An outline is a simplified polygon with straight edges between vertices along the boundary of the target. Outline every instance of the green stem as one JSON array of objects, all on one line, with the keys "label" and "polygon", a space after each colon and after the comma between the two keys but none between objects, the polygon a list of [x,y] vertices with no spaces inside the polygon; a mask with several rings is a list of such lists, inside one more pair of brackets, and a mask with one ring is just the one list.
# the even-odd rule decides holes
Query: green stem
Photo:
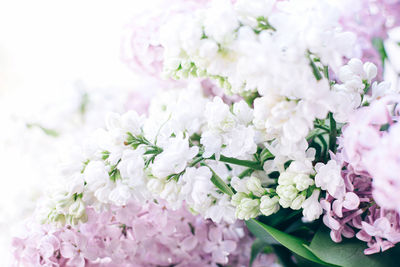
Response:
[{"label": "green stem", "polygon": [[203,157],[199,157],[197,158],[196,158],[191,162],[189,166],[192,167],[196,165],[205,159]]},{"label": "green stem", "polygon": [[336,122],[333,117],[333,115],[330,111],[329,116],[330,125],[329,142],[329,147],[332,152],[335,152],[336,150],[336,141],[337,135]]},{"label": "green stem", "polygon": [[[263,166],[258,162],[245,160],[241,160],[234,158],[226,157],[222,155],[221,154],[219,161],[232,164],[247,167],[256,170],[263,170]],[[215,154],[208,159],[215,160]]]},{"label": "green stem", "polygon": [[322,135],[318,135],[317,137],[320,141],[323,147],[323,151],[321,151],[322,156],[323,160],[324,162],[326,158],[326,156],[327,155],[329,148],[328,150],[328,146],[323,136]]},{"label": "green stem", "polygon": [[253,169],[249,168],[245,170],[241,173],[240,173],[238,177],[241,179],[245,177],[250,176],[254,171]]}]

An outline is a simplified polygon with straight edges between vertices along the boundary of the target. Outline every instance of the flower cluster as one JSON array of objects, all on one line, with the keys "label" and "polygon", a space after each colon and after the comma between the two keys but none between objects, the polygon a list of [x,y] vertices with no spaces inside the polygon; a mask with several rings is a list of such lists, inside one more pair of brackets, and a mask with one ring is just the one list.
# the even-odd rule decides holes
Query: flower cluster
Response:
[{"label": "flower cluster", "polygon": [[[173,77],[182,78],[189,75],[210,77],[220,81],[221,85],[234,93],[257,90],[262,96],[268,91],[279,89],[295,96],[294,87],[299,84],[304,88],[315,79],[310,79],[309,67],[310,55],[318,55],[323,65],[341,66],[341,57],[350,53],[354,37],[351,33],[338,30],[338,15],[329,5],[328,1],[251,1],[241,0],[233,2],[228,1],[213,1],[208,9],[200,9],[194,14],[183,14],[172,19],[163,28],[161,34],[161,44],[164,48],[164,71]],[[324,14],[323,10],[328,10],[329,15]],[[257,60],[253,59],[257,54]]]},{"label": "flower cluster", "polygon": [[[346,122],[351,113],[367,100],[366,91],[383,86],[371,82],[377,74],[376,65],[353,59],[341,67],[341,59],[354,35],[338,30],[336,11],[323,1],[310,4],[302,1],[258,2],[237,1],[233,3],[221,0],[213,2],[209,7],[196,9],[194,17],[183,13],[172,18],[160,31],[164,53],[164,66],[167,71],[173,58],[179,65],[172,76],[186,77],[177,74],[186,72],[183,53],[190,62],[193,74],[198,70],[196,60],[213,62],[218,66],[228,65],[219,61],[229,60],[229,65],[220,69],[229,73],[223,74],[207,70],[205,75],[211,78],[222,77],[232,92],[240,93],[246,99],[230,104],[217,97],[212,98],[203,94],[201,83],[194,81],[184,84],[182,88],[163,92],[154,98],[146,117],[130,112],[123,115],[109,114],[106,123],[107,129],[97,131],[74,167],[65,175],[67,187],[54,191],[50,200],[41,211],[47,221],[75,224],[86,219],[85,208],[90,206],[100,210],[112,205],[122,206],[132,199],[143,202],[153,198],[166,200],[171,208],[180,208],[184,201],[191,210],[218,223],[222,221],[233,223],[237,219],[255,218],[260,214],[270,215],[280,208],[302,209],[308,221],[317,219],[323,211],[318,203],[320,188],[325,191],[330,181],[318,174],[319,167],[313,163],[327,159],[329,149],[335,149],[338,122]],[[263,69],[262,73],[252,74],[236,81],[246,70],[235,68],[260,56],[264,59],[256,69]],[[211,45],[220,46],[215,55],[209,52],[192,55],[185,48],[195,53],[201,50],[198,45],[207,47]],[[250,54],[239,51],[247,42],[263,50],[246,49]],[[289,40],[294,30],[310,32],[307,37],[296,35]],[[314,18],[321,18],[323,27],[312,28]],[[323,16],[319,12],[327,7],[332,16]],[[172,25],[185,25],[186,29],[177,32]],[[280,68],[271,67],[269,60],[280,62]],[[287,41],[298,42],[296,47]],[[275,73],[277,69],[285,69],[287,73],[281,71]],[[338,79],[330,80],[330,73]]]},{"label": "flower cluster", "polygon": [[397,105],[399,100],[397,95],[389,95],[381,99],[372,102],[370,106],[362,108],[356,112],[344,130],[340,142],[340,152],[326,165],[321,164],[319,172],[316,178],[316,184],[319,175],[328,182],[320,188],[327,190],[325,199],[320,201],[326,213],[324,217],[324,222],[331,230],[331,236],[334,241],[340,242],[343,236],[349,238],[355,236],[359,239],[368,243],[369,248],[365,250],[366,254],[378,253],[392,247],[400,241],[400,217],[398,213],[399,201],[398,193],[400,180],[398,176],[399,161],[397,153],[398,145],[398,122],[399,111]]},{"label": "flower cluster", "polygon": [[[233,266],[246,266],[250,257],[249,245],[252,241],[242,223],[230,224],[216,224],[193,215],[184,208],[174,211],[167,209],[165,205],[161,203],[150,202],[143,205],[130,201],[126,206],[120,207],[112,206],[110,210],[98,213],[92,209],[88,209],[88,222],[75,228],[68,226],[59,229],[46,225],[38,225],[32,222],[25,226],[29,228],[28,235],[13,239],[13,246],[15,259],[25,266],[72,266],[76,267],[91,266],[215,266],[219,264],[229,264]],[[276,259],[272,254],[267,257],[259,257],[256,261],[254,266],[273,266]]]}]

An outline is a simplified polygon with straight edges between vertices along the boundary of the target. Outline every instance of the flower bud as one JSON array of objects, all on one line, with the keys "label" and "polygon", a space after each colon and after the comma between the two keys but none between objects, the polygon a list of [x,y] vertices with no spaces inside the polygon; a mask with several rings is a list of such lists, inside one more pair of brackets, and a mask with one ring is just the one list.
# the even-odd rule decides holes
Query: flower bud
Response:
[{"label": "flower bud", "polygon": [[366,62],[363,66],[364,71],[366,75],[366,77],[365,77],[368,81],[369,82],[377,76],[377,69],[376,65],[370,62]]},{"label": "flower bud", "polygon": [[296,197],[298,193],[298,190],[292,185],[278,185],[276,191],[279,197],[280,198],[287,199],[293,201]]},{"label": "flower bud", "polygon": [[261,181],[257,178],[253,176],[252,176],[247,180],[246,185],[247,189],[255,195],[259,197],[260,197],[265,193],[265,189],[261,187]]},{"label": "flower bud", "polygon": [[244,220],[248,220],[248,219],[257,217],[259,214],[260,199],[257,199],[243,198],[240,203],[238,207],[237,205],[236,212],[236,217],[239,219]]},{"label": "flower bud", "polygon": [[297,174],[292,172],[286,171],[281,173],[278,179],[278,184],[281,185],[290,185],[294,183],[294,179],[296,175]]},{"label": "flower bud", "polygon": [[268,216],[275,213],[279,210],[280,206],[279,205],[279,198],[276,196],[275,196],[271,198],[270,197],[265,195],[261,199],[260,210],[263,215]]},{"label": "flower bud", "polygon": [[290,206],[290,208],[294,210],[298,210],[300,209],[302,205],[305,200],[305,196],[301,194],[297,196],[293,201]]},{"label": "flower bud", "polygon": [[362,61],[360,59],[356,58],[352,58],[347,64],[353,73],[359,76],[362,76],[364,72],[363,65]]},{"label": "flower bud", "polygon": [[276,191],[279,197],[279,202],[282,207],[287,208],[291,205],[293,201],[296,197],[298,193],[298,190],[292,185],[278,185]]},{"label": "flower bud", "polygon": [[309,175],[303,174],[299,174],[295,176],[293,180],[296,186],[296,189],[300,191],[304,191],[305,190],[310,186],[314,184],[314,180],[309,177]]},{"label": "flower bud", "polygon": [[247,197],[247,195],[243,193],[239,192],[240,193],[237,193],[232,196],[231,203],[232,205],[236,206],[240,205],[240,204],[242,200],[243,199]]}]

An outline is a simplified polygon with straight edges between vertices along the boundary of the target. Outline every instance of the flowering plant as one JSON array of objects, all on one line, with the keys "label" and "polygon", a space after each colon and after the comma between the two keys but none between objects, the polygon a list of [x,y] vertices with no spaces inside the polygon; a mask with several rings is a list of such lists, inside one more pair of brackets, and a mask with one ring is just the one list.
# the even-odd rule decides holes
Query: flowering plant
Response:
[{"label": "flowering plant", "polygon": [[[334,2],[326,0],[232,0],[209,1],[172,1],[182,8],[168,10],[173,16],[159,17],[150,35],[134,33],[141,38],[129,63],[160,79],[161,75],[180,81],[166,81],[168,90],[160,91],[152,100],[146,115],[132,111],[122,114],[110,113],[106,119],[106,127],[93,133],[79,155],[75,155],[69,165],[62,170],[63,179],[38,207],[37,214],[47,226],[35,226],[27,237],[15,239],[14,245],[19,262],[48,266],[212,266],[223,265],[238,266],[250,264],[273,265],[278,257],[281,265],[352,266],[395,266],[396,243],[400,242],[400,200],[396,193],[400,187],[398,124],[400,95],[389,83],[376,80],[382,68],[354,57],[363,50],[356,51],[358,36]],[[256,254],[273,252],[277,255],[262,258]],[[244,228],[243,219],[252,235]]]}]

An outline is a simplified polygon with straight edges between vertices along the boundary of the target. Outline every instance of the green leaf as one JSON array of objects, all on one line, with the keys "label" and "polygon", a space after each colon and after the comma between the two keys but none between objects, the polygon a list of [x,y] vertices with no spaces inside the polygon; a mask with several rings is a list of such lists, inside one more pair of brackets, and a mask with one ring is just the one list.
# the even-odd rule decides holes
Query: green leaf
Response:
[{"label": "green leaf", "polygon": [[243,93],[243,97],[246,103],[251,107],[253,107],[254,100],[259,97],[260,97],[260,96],[257,91],[255,92],[250,91],[246,91]]},{"label": "green leaf", "polygon": [[215,170],[213,170],[209,167],[213,175],[212,174],[211,180],[215,186],[219,189],[224,193],[230,196],[232,196],[234,193],[230,187],[213,171]]},{"label": "green leaf", "polygon": [[351,239],[345,239],[340,243],[336,243],[331,240],[328,227],[322,226],[315,235],[309,247],[310,250],[318,257],[322,260],[331,264],[346,267],[357,267],[361,266],[368,267],[392,267],[399,266],[400,247],[398,246],[382,253],[379,253],[367,256],[363,252],[367,247],[366,243],[355,238]]},{"label": "green leaf", "polygon": [[337,131],[336,122],[334,118],[332,113],[330,111],[329,116],[330,126],[329,143],[329,149],[333,152],[337,151],[336,150],[337,136]]},{"label": "green leaf", "polygon": [[266,161],[274,158],[274,155],[266,148],[265,148],[261,151],[260,156],[261,162],[265,162]]},{"label": "green leaf", "polygon": [[309,62],[310,66],[312,69],[312,71],[317,81],[319,81],[323,78],[320,71],[314,62],[311,58],[310,54],[308,57],[309,57]]},{"label": "green leaf", "polygon": [[261,253],[264,249],[264,248],[268,246],[268,244],[260,239],[258,238],[256,238],[253,243],[251,247],[251,253],[250,258],[249,267],[251,267],[254,261],[257,257],[259,253]]},{"label": "green leaf", "polygon": [[246,220],[246,224],[249,229],[254,235],[262,240],[267,237],[271,237],[290,250],[296,254],[304,258],[317,263],[330,266],[330,265],[320,259],[316,256],[315,256],[313,252],[306,247],[307,245],[306,241],[301,239],[278,230],[274,228],[257,221],[258,220],[251,219],[247,221]]},{"label": "green leaf", "polygon": [[[242,160],[234,158],[228,157],[226,157],[222,155],[220,155],[219,161],[231,164],[242,166],[254,169],[255,170],[263,170],[263,167],[260,162],[251,161],[247,160]],[[215,155],[214,155],[209,158],[209,159],[214,160],[216,160]]]}]

